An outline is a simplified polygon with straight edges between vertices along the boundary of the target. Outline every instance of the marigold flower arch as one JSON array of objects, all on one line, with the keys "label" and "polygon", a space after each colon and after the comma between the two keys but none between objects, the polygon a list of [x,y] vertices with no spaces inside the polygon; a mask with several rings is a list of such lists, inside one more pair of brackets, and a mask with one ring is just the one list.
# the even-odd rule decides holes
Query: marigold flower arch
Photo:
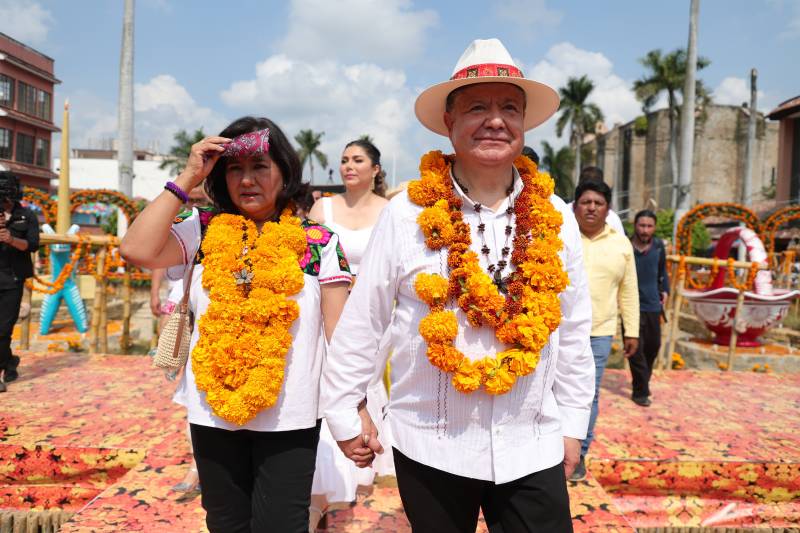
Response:
[{"label": "marigold flower arch", "polygon": [[738,220],[742,222],[755,232],[761,235],[763,226],[757,215],[749,209],[741,205],[733,203],[706,203],[697,205],[686,213],[679,221],[676,233],[676,254],[683,256],[688,256],[692,255],[691,229],[695,223],[709,217],[718,217]]},{"label": "marigold flower arch", "polygon": [[790,205],[777,210],[768,217],[763,224],[763,231],[761,235],[765,245],[767,252],[770,256],[774,255],[775,243],[777,233],[781,226],[795,220],[800,220],[800,205]]}]

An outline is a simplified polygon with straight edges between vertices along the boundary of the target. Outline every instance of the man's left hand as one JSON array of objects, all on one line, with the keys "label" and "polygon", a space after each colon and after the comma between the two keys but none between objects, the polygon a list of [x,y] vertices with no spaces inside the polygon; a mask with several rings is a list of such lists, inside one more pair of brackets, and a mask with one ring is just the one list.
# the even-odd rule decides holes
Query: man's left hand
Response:
[{"label": "man's left hand", "polygon": [[580,461],[581,440],[569,437],[564,437],[564,458],[563,462],[565,471],[566,478],[569,479]]},{"label": "man's left hand", "polygon": [[628,358],[632,357],[637,352],[639,339],[638,338],[624,337],[624,357]]},{"label": "man's left hand", "polygon": [[11,244],[13,237],[10,232],[7,228],[4,228],[0,229],[0,243],[2,243]]}]

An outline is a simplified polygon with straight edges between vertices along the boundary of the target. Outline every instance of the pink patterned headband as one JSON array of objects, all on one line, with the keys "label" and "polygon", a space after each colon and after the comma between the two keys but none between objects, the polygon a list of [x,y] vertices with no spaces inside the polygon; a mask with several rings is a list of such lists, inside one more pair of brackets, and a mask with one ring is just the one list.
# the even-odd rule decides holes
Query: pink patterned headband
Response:
[{"label": "pink patterned headband", "polygon": [[265,129],[245,134],[236,137],[229,143],[225,147],[222,157],[246,157],[268,153],[269,149],[269,129]]}]

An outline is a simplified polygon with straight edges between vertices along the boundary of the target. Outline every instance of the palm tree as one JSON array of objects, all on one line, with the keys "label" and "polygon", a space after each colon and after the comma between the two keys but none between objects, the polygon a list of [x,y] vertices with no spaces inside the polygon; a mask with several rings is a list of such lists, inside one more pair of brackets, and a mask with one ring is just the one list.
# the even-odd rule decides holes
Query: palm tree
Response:
[{"label": "palm tree", "polygon": [[604,120],[603,113],[596,104],[587,101],[594,88],[594,83],[584,74],[579,78],[572,77],[567,80],[567,84],[559,89],[561,101],[559,108],[561,114],[556,124],[556,133],[560,138],[568,123],[570,127],[570,144],[573,148],[575,154],[574,163],[574,181],[577,185],[581,167],[581,147],[585,133],[593,131],[597,123]]},{"label": "palm tree", "polygon": [[556,151],[547,141],[542,141],[543,154],[541,166],[549,172],[555,184],[555,193],[564,200],[566,201],[572,197],[574,193],[574,186],[570,175],[574,159],[573,151],[567,146],[562,147]]},{"label": "palm tree", "polygon": [[313,173],[314,169],[313,160],[315,158],[323,169],[327,168],[328,164],[328,160],[325,154],[317,149],[321,143],[321,138],[324,132],[316,133],[309,129],[307,130],[301,130],[295,137],[295,141],[299,144],[298,155],[303,167],[308,160],[310,169],[311,181],[313,184]]},{"label": "palm tree", "polygon": [[[673,185],[677,185],[678,173],[677,146],[679,107],[677,96],[683,93],[686,77],[687,55],[685,49],[677,49],[664,55],[660,49],[654,49],[638,61],[648,70],[644,77],[634,82],[633,87],[637,97],[643,104],[643,112],[648,113],[661,93],[666,92],[668,104],[669,134],[669,149],[670,167]],[[698,56],[697,63],[697,71],[711,64],[709,60]],[[707,91],[698,80],[697,94],[700,99],[707,98]]]},{"label": "palm tree", "polygon": [[182,129],[174,134],[174,139],[175,143],[170,150],[169,153],[159,166],[160,169],[169,169],[170,175],[175,176],[179,174],[185,167],[193,144],[201,141],[206,136],[201,127],[191,134]]}]

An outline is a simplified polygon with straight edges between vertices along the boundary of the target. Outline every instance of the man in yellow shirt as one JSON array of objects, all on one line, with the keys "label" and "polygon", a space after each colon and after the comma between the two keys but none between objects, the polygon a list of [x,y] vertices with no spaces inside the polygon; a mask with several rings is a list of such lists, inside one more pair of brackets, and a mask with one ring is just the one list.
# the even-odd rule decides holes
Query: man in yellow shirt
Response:
[{"label": "man in yellow shirt", "polygon": [[580,183],[576,189],[573,209],[581,232],[584,258],[592,304],[592,327],[590,340],[596,367],[595,381],[596,385],[587,437],[582,443],[580,462],[570,480],[581,480],[586,476],[585,457],[594,436],[594,427],[598,413],[598,401],[602,376],[610,353],[612,337],[617,332],[617,315],[622,314],[624,331],[631,336],[624,336],[624,351],[627,358],[637,352],[639,325],[639,302],[637,276],[633,248],[628,238],[610,227],[606,222],[611,196],[611,188],[601,180],[587,180]]}]

